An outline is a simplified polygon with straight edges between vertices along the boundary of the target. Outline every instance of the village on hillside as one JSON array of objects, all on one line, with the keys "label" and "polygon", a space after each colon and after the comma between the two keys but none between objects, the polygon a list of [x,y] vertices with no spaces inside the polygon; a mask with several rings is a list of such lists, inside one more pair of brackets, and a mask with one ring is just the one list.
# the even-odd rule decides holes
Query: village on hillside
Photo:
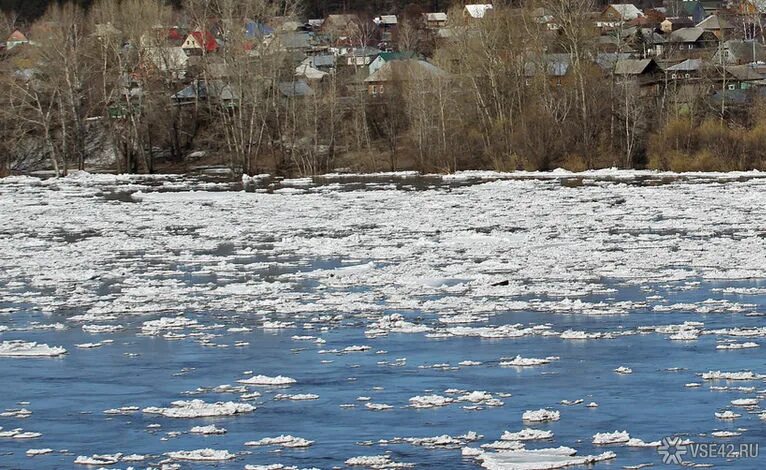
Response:
[{"label": "village on hillside", "polygon": [[764,6],[754,1],[668,0],[643,10],[631,2],[599,6],[583,0],[472,4],[457,3],[445,11],[426,11],[414,5],[373,15],[342,11],[322,18],[304,18],[300,2],[194,0],[178,11],[156,0],[127,0],[123,2],[98,2],[86,11],[70,4],[51,8],[45,16],[28,24],[7,13],[7,38],[0,47],[3,94],[0,110],[0,173],[8,174],[46,168],[60,175],[74,169],[97,168],[123,172],[187,171],[208,165],[225,165],[236,173],[316,174],[339,169],[362,171],[410,169],[445,172],[485,167],[498,170],[615,167],[684,170],[726,170],[760,168],[766,163],[766,126],[761,101],[766,94],[766,49],[763,30]]}]

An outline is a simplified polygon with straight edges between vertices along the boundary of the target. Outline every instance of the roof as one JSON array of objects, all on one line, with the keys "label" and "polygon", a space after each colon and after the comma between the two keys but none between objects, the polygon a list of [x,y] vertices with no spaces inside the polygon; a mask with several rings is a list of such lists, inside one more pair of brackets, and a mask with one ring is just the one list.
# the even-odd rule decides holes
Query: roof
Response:
[{"label": "roof", "polygon": [[738,65],[734,66],[728,66],[725,70],[732,75],[736,79],[740,81],[747,81],[762,80],[766,78],[765,76],[756,70],[750,65]]},{"label": "roof", "polygon": [[447,21],[448,19],[447,13],[443,12],[434,12],[430,13],[425,13],[426,21],[440,22]]},{"label": "roof", "polygon": [[308,59],[313,67],[317,68],[318,67],[334,67],[336,63],[336,59],[334,55],[330,54],[324,54],[320,55],[310,56]]},{"label": "roof", "polygon": [[730,29],[734,29],[733,25],[725,19],[720,17],[717,15],[711,15],[696,25],[696,26],[705,30],[713,30]]},{"label": "roof", "polygon": [[237,99],[236,95],[230,85],[218,80],[212,80],[208,82],[201,80],[195,80],[194,82],[173,95],[172,98],[177,101],[185,101],[197,99],[206,99],[209,97],[226,101],[231,101]]},{"label": "roof", "polygon": [[279,90],[283,96],[290,97],[313,96],[315,91],[311,88],[305,80],[296,80],[291,82],[280,82],[278,85]]},{"label": "roof", "polygon": [[649,69],[651,64],[654,62],[653,59],[620,59],[615,63],[614,73],[617,75],[640,75],[644,73]]},{"label": "roof", "polygon": [[465,5],[465,9],[472,18],[479,19],[483,18],[488,11],[493,9],[493,4],[471,4],[469,5]]},{"label": "roof", "polygon": [[381,50],[377,48],[369,46],[358,48],[353,48],[349,49],[345,56],[350,57],[370,57],[379,55],[381,52]]},{"label": "roof", "polygon": [[193,36],[199,46],[204,49],[208,52],[213,52],[219,47],[212,33],[208,31],[198,31],[200,30],[189,33]]},{"label": "roof", "polygon": [[396,25],[398,22],[396,15],[382,15],[378,17],[377,17],[373,20],[376,24],[389,25]]},{"label": "roof", "polygon": [[28,41],[27,37],[20,31],[18,30],[14,30],[9,36],[7,39],[8,42],[23,42]]},{"label": "roof", "polygon": [[396,60],[388,62],[375,72],[364,80],[366,82],[386,82],[398,78],[409,80],[418,80],[442,78],[448,77],[448,73],[434,65],[423,60],[409,59],[404,60]]},{"label": "roof", "polygon": [[311,42],[312,38],[311,33],[297,31],[295,32],[292,31],[288,32],[283,32],[278,34],[279,44],[285,49],[310,49],[312,46]]},{"label": "roof", "polygon": [[310,80],[320,80],[329,74],[315,68],[308,63],[308,57],[307,60],[303,63],[297,66],[295,70],[295,75],[304,77]]},{"label": "roof", "polygon": [[620,16],[624,21],[629,21],[644,16],[642,11],[632,4],[613,4],[606,7],[605,11],[611,8],[615,10]]},{"label": "roof", "polygon": [[695,27],[691,27],[687,28],[682,28],[672,32],[670,35],[669,40],[671,42],[688,43],[692,43],[698,41],[704,32],[703,28]]},{"label": "roof", "polygon": [[245,37],[250,38],[261,38],[270,35],[274,33],[274,29],[267,25],[259,21],[245,20]]},{"label": "roof", "polygon": [[415,52],[409,51],[403,52],[382,52],[377,56],[381,59],[386,62],[394,60],[402,60],[407,59],[418,58],[419,54]]},{"label": "roof", "polygon": [[666,68],[665,71],[680,72],[697,71],[702,67],[703,63],[701,59],[688,59],[672,66]]}]

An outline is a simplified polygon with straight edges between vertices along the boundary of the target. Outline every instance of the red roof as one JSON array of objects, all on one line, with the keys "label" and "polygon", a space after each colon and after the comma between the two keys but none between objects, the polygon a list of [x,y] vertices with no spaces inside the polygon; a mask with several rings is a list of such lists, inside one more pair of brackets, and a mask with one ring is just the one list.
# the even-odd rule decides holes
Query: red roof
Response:
[{"label": "red roof", "polygon": [[176,41],[178,40],[182,41],[186,38],[185,37],[182,31],[177,27],[172,27],[167,30],[167,39],[172,41]]},{"label": "red roof", "polygon": [[207,52],[215,52],[218,46],[214,36],[208,31],[193,31],[191,34],[196,40],[199,45]]}]

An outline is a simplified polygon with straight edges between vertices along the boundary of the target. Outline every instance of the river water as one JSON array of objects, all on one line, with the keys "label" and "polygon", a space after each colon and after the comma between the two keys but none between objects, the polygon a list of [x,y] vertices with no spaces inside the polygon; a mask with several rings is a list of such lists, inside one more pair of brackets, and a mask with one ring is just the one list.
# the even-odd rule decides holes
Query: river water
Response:
[{"label": "river water", "polygon": [[[0,181],[0,346],[0,429],[41,434],[28,437],[12,432],[0,439],[0,469],[88,468],[74,463],[78,457],[119,453],[108,468],[240,468],[274,464],[304,468],[343,468],[349,458],[388,455],[388,461],[423,468],[480,468],[483,457],[474,450],[524,428],[552,431],[553,438],[523,442],[527,449],[570,447],[580,455],[616,454],[594,465],[601,469],[649,464],[667,469],[655,442],[675,435],[691,442],[750,449],[766,442],[761,404],[764,397],[766,272],[766,182],[760,174],[683,175],[606,171],[573,175],[568,173],[503,175],[467,173],[446,177],[400,174],[277,181],[263,177],[241,182],[177,176],[137,177],[79,174],[63,179],[10,178]],[[151,412],[177,400],[252,404],[254,411],[228,416],[174,418]],[[683,461],[720,468],[765,468],[766,455],[692,456],[689,443]],[[314,441],[307,448],[244,444],[282,434]],[[647,445],[595,444],[594,434],[624,431]],[[225,450],[219,461],[189,462],[174,451]],[[296,382],[279,387],[238,383],[257,375],[290,377]],[[523,413],[541,409],[560,412],[560,419],[541,423],[524,422]],[[21,341],[33,357],[1,356],[11,341]],[[747,380],[712,380],[716,373],[753,372]],[[190,432],[192,428],[212,425],[226,433],[207,435]],[[49,353],[28,343],[65,348],[66,354]],[[412,439],[449,435],[436,446]],[[715,417],[726,409],[737,414],[735,420]],[[30,449],[50,449],[39,455],[26,455]],[[540,365],[518,366],[536,358]]]}]

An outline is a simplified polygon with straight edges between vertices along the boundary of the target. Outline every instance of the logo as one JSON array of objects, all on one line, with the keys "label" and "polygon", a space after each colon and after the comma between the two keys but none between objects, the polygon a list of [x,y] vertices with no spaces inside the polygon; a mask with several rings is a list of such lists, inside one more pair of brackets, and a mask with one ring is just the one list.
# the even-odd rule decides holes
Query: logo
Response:
[{"label": "logo", "polygon": [[680,437],[666,437],[661,440],[661,444],[657,449],[658,453],[662,456],[662,460],[664,464],[673,464],[680,465],[684,462],[683,457],[687,452],[687,445],[683,443]]}]

